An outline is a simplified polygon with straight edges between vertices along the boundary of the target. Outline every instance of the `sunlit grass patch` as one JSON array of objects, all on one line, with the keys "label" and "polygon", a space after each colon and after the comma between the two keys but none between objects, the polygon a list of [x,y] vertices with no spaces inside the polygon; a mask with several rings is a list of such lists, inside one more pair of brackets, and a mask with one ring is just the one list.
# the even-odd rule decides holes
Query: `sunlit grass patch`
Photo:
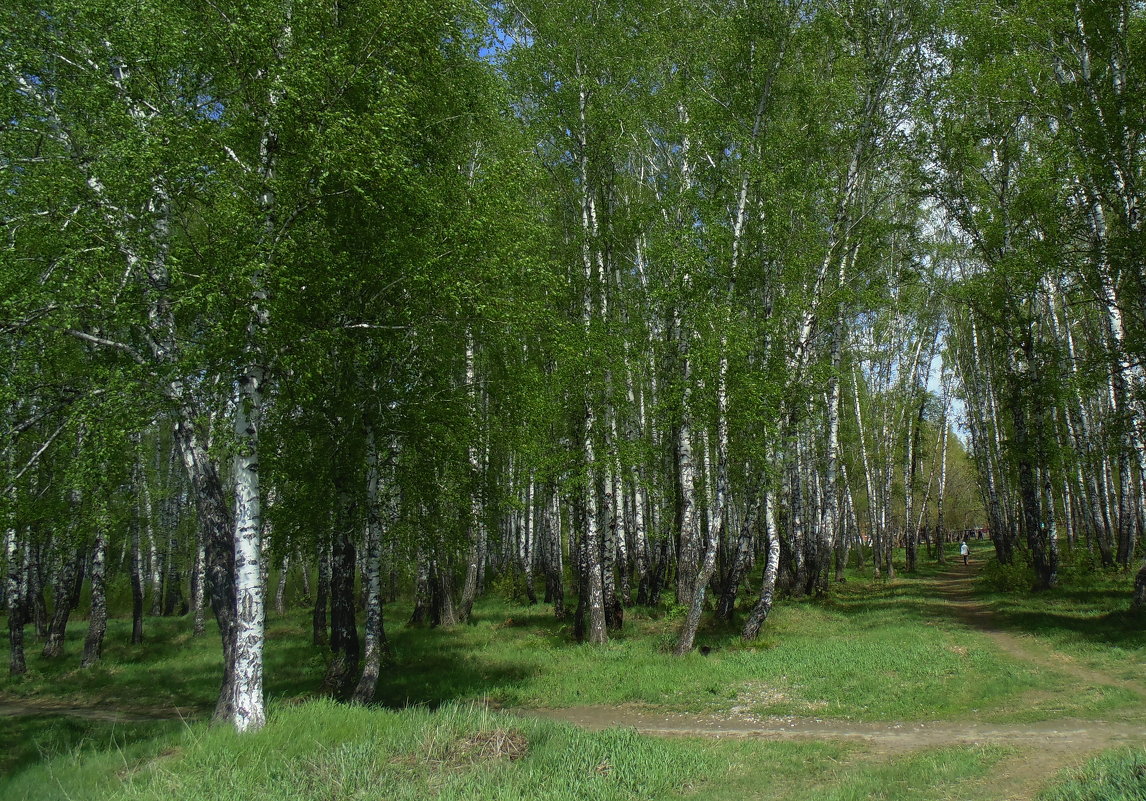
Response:
[{"label": "sunlit grass patch", "polygon": [[762,799],[841,799],[880,797],[905,801],[934,797],[938,791],[986,772],[998,757],[993,749],[950,748],[876,760],[855,746],[832,743],[741,740],[657,739],[623,729],[589,733],[561,723],[506,715],[471,705],[447,705],[437,710],[413,709],[396,712],[317,702],[273,709],[266,730],[251,736],[198,724],[137,745],[57,757],[25,772],[2,788],[5,798],[146,801],[208,801],[266,797],[318,801],[362,798],[411,799],[592,799],[602,801],[671,798],[741,799],[747,794]]},{"label": "sunlit grass patch", "polygon": [[[919,575],[878,581],[854,571],[824,599],[780,600],[758,641],[741,641],[737,624],[705,623],[697,641],[709,651],[675,658],[671,653],[679,622],[670,605],[627,609],[624,626],[601,648],[574,643],[570,621],[555,621],[550,605],[529,606],[492,595],[478,602],[474,623],[447,629],[407,626],[408,602],[386,605],[387,629],[395,659],[384,669],[375,700],[388,708],[479,701],[503,706],[544,707],[630,704],[651,710],[755,716],[798,715],[866,720],[978,719],[1000,721],[1119,713],[1120,709],[1142,706],[1131,690],[1077,680],[1049,659],[1035,665],[1001,651],[987,635],[961,620],[926,578],[949,569],[923,564]],[[147,618],[145,644],[129,646],[130,621],[121,617],[110,621],[104,663],[88,671],[77,668],[85,623],[72,625],[63,658],[43,661],[30,643],[28,678],[0,678],[0,697],[175,712],[191,717],[204,716],[213,708],[221,675],[221,650],[212,624],[204,637],[191,637],[191,618]],[[1000,611],[998,619],[1008,632],[1030,638],[1034,649],[1062,648],[1062,655],[1134,682],[1142,675],[1143,652],[1141,628],[1114,617],[1105,586],[1046,594],[1032,601],[996,593],[976,596]],[[330,652],[310,643],[310,609],[297,608],[268,618],[265,681],[269,698],[298,700],[317,694]]]},{"label": "sunlit grass patch", "polygon": [[[72,758],[59,758],[27,772],[7,788],[6,798],[173,799],[285,798],[324,801],[334,798],[441,799],[628,799],[677,797],[727,770],[728,759],[717,744],[698,747],[692,741],[655,739],[622,728],[594,734],[553,722],[516,718],[471,706],[446,706],[437,710],[415,709],[393,712],[314,702],[296,707],[275,709],[264,732],[246,736],[198,725],[144,751],[109,753],[79,762]],[[29,788],[52,786],[45,794],[25,796]],[[795,745],[789,750],[804,753],[810,750]]]},{"label": "sunlit grass patch", "polygon": [[1110,751],[1090,761],[1084,766],[1060,778],[1060,783],[1039,795],[1039,801],[1140,801],[1146,797],[1146,749],[1140,747]]}]

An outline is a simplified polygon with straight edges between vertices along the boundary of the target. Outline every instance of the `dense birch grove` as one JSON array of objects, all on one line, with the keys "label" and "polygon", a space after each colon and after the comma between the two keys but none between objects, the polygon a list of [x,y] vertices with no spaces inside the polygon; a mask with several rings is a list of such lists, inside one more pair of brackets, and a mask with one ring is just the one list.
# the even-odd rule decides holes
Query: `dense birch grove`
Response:
[{"label": "dense birch grove", "polygon": [[[147,638],[147,616],[183,615],[196,635],[217,621],[223,668],[216,718],[248,731],[263,725],[263,622],[295,605],[313,609],[313,641],[331,654],[323,690],[343,700],[371,701],[389,655],[384,625],[459,625],[479,614],[482,594],[511,591],[568,619],[575,640],[604,644],[634,605],[668,607],[680,622],[674,653],[691,652],[699,628],[718,618],[755,638],[783,598],[829,594],[849,566],[886,580],[936,559],[967,530],[988,530],[1000,564],[1029,572],[1031,588],[1055,587],[1069,566],[1126,571],[1127,604],[1146,605],[1143,528],[1146,523],[1146,233],[1146,9],[1140,1],[832,0],[700,3],[253,0],[246,3],[11,0],[0,13],[0,371],[3,563],[11,674],[24,672],[26,648],[58,655],[73,610],[91,610],[83,666],[98,662],[108,614],[132,612],[134,643]],[[385,619],[398,598],[410,600],[410,618]]]}]

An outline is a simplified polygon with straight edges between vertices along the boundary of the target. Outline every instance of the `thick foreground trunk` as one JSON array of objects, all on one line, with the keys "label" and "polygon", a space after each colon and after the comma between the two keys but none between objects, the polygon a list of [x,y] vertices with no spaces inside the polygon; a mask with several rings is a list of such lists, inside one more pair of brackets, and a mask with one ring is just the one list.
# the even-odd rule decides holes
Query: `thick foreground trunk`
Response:
[{"label": "thick foreground trunk", "polygon": [[234,695],[231,719],[238,731],[257,731],[266,724],[263,690],[263,657],[265,614],[265,586],[262,567],[262,517],[260,497],[258,457],[254,410],[259,407],[257,379],[245,375],[240,381],[240,393],[237,399],[234,429],[242,444],[234,459],[235,499],[234,559],[236,608],[234,662]]},{"label": "thick foreground trunk", "polygon": [[234,685],[235,609],[234,574],[235,553],[233,544],[231,515],[226,503],[222,484],[216,467],[201,444],[202,439],[192,427],[193,415],[187,410],[175,427],[175,438],[191,485],[192,495],[195,501],[201,540],[204,544],[204,583],[207,596],[218,625],[222,644],[224,673],[219,696],[213,716],[215,722],[231,721],[232,717]]},{"label": "thick foreground trunk", "polygon": [[83,582],[84,565],[86,558],[83,549],[79,549],[72,558],[66,558],[57,575],[53,587],[53,599],[54,609],[47,630],[47,634],[42,653],[43,658],[55,658],[61,655],[70,614],[78,602],[78,592],[77,585]]}]

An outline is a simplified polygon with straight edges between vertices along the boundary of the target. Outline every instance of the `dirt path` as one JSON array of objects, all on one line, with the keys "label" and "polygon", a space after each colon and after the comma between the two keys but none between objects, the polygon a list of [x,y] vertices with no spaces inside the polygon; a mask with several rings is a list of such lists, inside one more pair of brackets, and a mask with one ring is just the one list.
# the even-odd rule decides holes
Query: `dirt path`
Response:
[{"label": "dirt path", "polygon": [[[748,737],[777,740],[839,740],[863,743],[865,754],[887,758],[921,749],[955,745],[999,745],[1017,749],[1015,756],[1003,760],[984,781],[978,795],[1006,801],[1030,801],[1060,769],[1079,764],[1096,752],[1120,746],[1146,744],[1146,725],[1116,721],[1057,719],[1025,724],[996,724],[954,721],[865,723],[805,717],[761,718],[738,712],[709,715],[657,712],[635,707],[614,706],[514,711],[518,714],[564,721],[590,729],[629,727],[650,735],[671,736]],[[1001,651],[1015,661],[1069,675],[1085,685],[1111,687],[1130,691],[1140,699],[1142,715],[1146,719],[1146,684],[1128,681],[1088,667],[1037,640],[1005,631],[987,606],[973,597],[971,580],[977,567],[958,564],[932,581],[936,597],[941,599],[948,615],[985,636]],[[202,716],[199,711],[184,709],[142,709],[87,707],[23,700],[0,700],[0,717],[57,715],[112,722],[144,722],[158,720],[191,720]]]},{"label": "dirt path", "polygon": [[[1080,764],[1099,751],[1121,746],[1146,744],[1146,728],[1136,723],[1069,719],[1058,719],[1026,724],[995,724],[945,721],[861,723],[802,717],[759,718],[733,713],[714,715],[665,714],[629,707],[578,707],[565,709],[535,710],[523,713],[568,722],[588,728],[631,727],[645,734],[667,736],[750,737],[769,739],[825,739],[863,742],[869,752],[891,756],[919,749],[955,745],[1000,745],[1018,749],[1016,755],[1001,762],[984,782],[991,796],[1002,801],[1030,801],[1060,769]],[[971,582],[977,567],[958,564],[933,581],[936,595],[950,608],[951,616],[986,636],[998,649],[1016,661],[1067,674],[1085,684],[1118,688],[1134,692],[1146,706],[1146,685],[1128,681],[1089,668],[1035,640],[1002,630],[988,607],[973,598]]]},{"label": "dirt path", "polygon": [[1138,696],[1141,701],[1146,702],[1146,684],[1128,681],[1081,665],[1068,654],[1052,650],[1029,637],[1016,635],[1000,628],[990,609],[980,601],[976,600],[971,593],[971,580],[976,572],[975,566],[956,565],[933,582],[936,591],[958,620],[983,634],[1000,650],[1017,661],[1063,673],[1087,684],[1116,688],[1128,691]]}]

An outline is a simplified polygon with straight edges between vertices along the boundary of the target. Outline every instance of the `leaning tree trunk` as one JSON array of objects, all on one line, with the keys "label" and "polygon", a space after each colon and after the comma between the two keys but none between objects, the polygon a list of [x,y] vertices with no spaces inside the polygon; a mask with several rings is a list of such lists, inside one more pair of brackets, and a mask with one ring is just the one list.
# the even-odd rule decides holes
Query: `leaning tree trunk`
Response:
[{"label": "leaning tree trunk", "polygon": [[42,652],[43,658],[55,658],[61,655],[67,625],[70,615],[78,600],[76,589],[83,579],[84,565],[86,561],[85,549],[81,548],[70,558],[64,556],[53,584],[53,597],[54,611],[48,626],[47,635]]},{"label": "leaning tree trunk", "polygon": [[[709,482],[716,483],[710,524],[707,528],[707,537],[703,559],[695,579],[688,613],[682,626],[674,651],[675,655],[682,655],[692,650],[703,609],[707,586],[715,570],[717,556],[724,533],[727,518],[726,503],[728,492],[728,480],[727,459],[729,432],[727,418],[727,342],[722,338],[718,371],[717,394],[717,454],[715,470],[710,470]],[[717,473],[714,482],[711,472]]]},{"label": "leaning tree trunk", "polygon": [[752,504],[741,523],[737,547],[727,576],[725,580],[717,610],[717,617],[726,621],[731,621],[735,608],[735,604],[741,582],[749,567],[752,551],[754,532],[759,505],[757,501]]},{"label": "leaning tree trunk", "polygon": [[780,558],[780,541],[775,520],[775,504],[773,496],[770,492],[764,497],[765,525],[768,549],[759,597],[742,630],[742,638],[748,640],[755,639],[770,613],[773,603]]},{"label": "leaning tree trunk", "polygon": [[223,652],[223,681],[213,717],[215,722],[231,721],[234,692],[235,604],[235,555],[231,514],[224,497],[223,487],[216,468],[202,444],[204,438],[193,427],[191,411],[184,409],[174,427],[175,439],[190,482],[196,509],[204,560],[204,586],[219,628]]},{"label": "leaning tree trunk", "polygon": [[710,530],[707,537],[704,557],[697,575],[696,586],[689,609],[681,628],[674,650],[674,655],[681,656],[692,650],[703,610],[707,584],[714,572],[718,547],[718,536]]}]

